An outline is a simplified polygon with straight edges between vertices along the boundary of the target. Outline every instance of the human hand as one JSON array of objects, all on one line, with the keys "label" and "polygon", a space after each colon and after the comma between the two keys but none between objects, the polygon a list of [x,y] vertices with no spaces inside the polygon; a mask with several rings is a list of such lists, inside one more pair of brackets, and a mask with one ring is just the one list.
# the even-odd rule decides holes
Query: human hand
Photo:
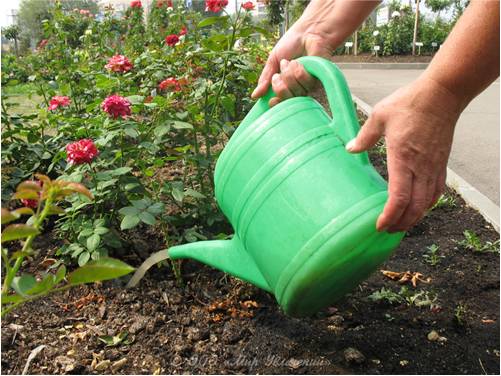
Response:
[{"label": "human hand", "polygon": [[259,79],[258,85],[252,94],[252,98],[255,99],[265,95],[271,82],[274,92],[278,95],[269,101],[270,106],[274,106],[282,100],[295,96],[304,96],[315,87],[317,80],[307,73],[304,69],[302,65],[292,59],[306,55],[323,57],[331,59],[332,51],[329,46],[328,36],[321,33],[316,34],[302,31],[299,27],[293,27],[287,31],[275,46],[271,52]]},{"label": "human hand", "polygon": [[462,110],[461,100],[432,79],[420,78],[414,82],[390,95],[375,106],[372,113],[361,129],[357,137],[348,143],[346,148],[349,152],[356,153],[364,151],[375,145],[384,134],[387,150],[387,165],[389,177],[389,198],[376,224],[378,231],[394,232],[407,230],[416,224],[433,205],[444,191],[445,186],[447,162],[450,153],[455,125]]}]

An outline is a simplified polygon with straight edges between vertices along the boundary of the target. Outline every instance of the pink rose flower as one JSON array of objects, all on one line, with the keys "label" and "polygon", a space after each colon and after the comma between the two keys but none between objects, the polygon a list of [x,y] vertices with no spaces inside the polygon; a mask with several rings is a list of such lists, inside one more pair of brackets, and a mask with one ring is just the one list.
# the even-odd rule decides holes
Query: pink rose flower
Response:
[{"label": "pink rose flower", "polygon": [[76,142],[68,144],[66,147],[67,157],[67,161],[68,163],[77,165],[85,163],[90,163],[99,153],[95,145],[92,140],[88,139],[83,139]]},{"label": "pink rose flower", "polygon": [[54,96],[50,101],[49,103],[48,110],[52,111],[60,107],[66,107],[70,105],[71,101],[68,96]]},{"label": "pink rose flower", "polygon": [[102,102],[101,106],[102,110],[106,112],[110,115],[115,119],[119,117],[125,118],[127,116],[131,114],[131,103],[125,98],[117,95],[113,95],[108,97]]}]

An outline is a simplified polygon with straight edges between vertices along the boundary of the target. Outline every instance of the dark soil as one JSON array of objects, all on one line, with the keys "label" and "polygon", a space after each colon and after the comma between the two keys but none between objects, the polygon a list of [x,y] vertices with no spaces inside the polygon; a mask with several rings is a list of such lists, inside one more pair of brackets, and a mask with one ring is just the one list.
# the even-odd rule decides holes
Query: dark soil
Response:
[{"label": "dark soil", "polygon": [[[386,270],[420,272],[429,283],[419,282],[416,288],[406,285],[411,293],[426,292],[437,299],[431,307],[373,301],[367,297],[383,287],[397,293],[403,285],[378,271],[340,302],[313,317],[300,319],[287,317],[282,313],[271,295],[237,279],[193,261],[185,261],[181,267],[185,286],[178,286],[169,267],[153,268],[135,289],[123,289],[125,281],[114,281],[82,287],[25,305],[2,321],[2,374],[21,373],[31,351],[39,345],[47,346],[32,360],[28,373],[139,374],[179,373],[358,374],[499,374],[499,255],[495,253],[475,253],[457,244],[466,229],[473,231],[484,241],[495,241],[500,236],[481,216],[453,192],[448,192],[456,199],[456,206],[434,209],[407,235],[395,253],[381,268]],[[433,267],[424,260],[426,246],[439,245],[440,262]],[[384,153],[372,152],[372,159],[378,170],[385,174]],[[115,346],[108,346],[98,337],[121,335],[128,336]],[[40,259],[31,264],[43,270],[39,263],[50,247],[40,242]],[[138,265],[141,259],[131,254],[127,261]],[[427,338],[433,329],[438,335],[433,342]]]},{"label": "dark soil", "polygon": [[352,55],[333,55],[333,62],[346,62],[369,63],[426,63],[430,62],[433,56],[429,55],[422,55],[418,56],[408,55],[381,56],[376,56],[370,53],[364,53],[356,56]]}]

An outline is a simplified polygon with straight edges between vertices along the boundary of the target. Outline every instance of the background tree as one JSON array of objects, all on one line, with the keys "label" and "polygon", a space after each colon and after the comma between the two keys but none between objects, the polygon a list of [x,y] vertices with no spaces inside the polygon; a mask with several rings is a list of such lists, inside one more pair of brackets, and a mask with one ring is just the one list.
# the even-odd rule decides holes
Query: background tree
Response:
[{"label": "background tree", "polygon": [[2,28],[2,34],[5,38],[9,40],[14,41],[15,51],[15,52],[17,56],[19,52],[18,49],[18,42],[20,34],[20,27],[17,25],[11,25],[5,28]]},{"label": "background tree", "polygon": [[[20,4],[18,16],[18,24],[21,30],[20,40],[22,41],[22,48],[28,48],[34,42],[40,41],[43,37],[43,30],[41,21],[51,17],[51,11],[54,7],[56,0],[22,0]],[[88,10],[95,15],[99,10],[99,6],[96,0],[60,0],[61,6],[63,11],[70,11],[74,9],[83,9]]]}]

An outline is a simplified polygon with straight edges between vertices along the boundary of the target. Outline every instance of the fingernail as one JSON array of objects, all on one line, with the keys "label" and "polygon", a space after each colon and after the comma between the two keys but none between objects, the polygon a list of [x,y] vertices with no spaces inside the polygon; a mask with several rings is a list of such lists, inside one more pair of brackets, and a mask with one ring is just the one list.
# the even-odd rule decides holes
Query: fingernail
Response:
[{"label": "fingernail", "polygon": [[356,139],[352,139],[352,140],[348,142],[345,148],[347,149],[345,150],[351,151],[349,152],[353,151],[354,147],[355,147]]},{"label": "fingernail", "polygon": [[254,97],[257,91],[257,86],[252,93],[251,96],[252,97]]},{"label": "fingernail", "polygon": [[277,73],[275,73],[272,77],[272,82],[276,82],[279,78],[281,76]]}]

